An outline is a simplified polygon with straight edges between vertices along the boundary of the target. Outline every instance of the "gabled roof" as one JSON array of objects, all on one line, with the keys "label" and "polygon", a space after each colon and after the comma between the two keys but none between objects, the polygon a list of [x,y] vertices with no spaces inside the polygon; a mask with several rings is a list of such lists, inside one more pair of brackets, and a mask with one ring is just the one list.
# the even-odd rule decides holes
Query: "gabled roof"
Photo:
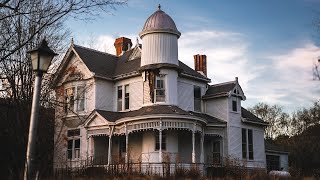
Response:
[{"label": "gabled roof", "polygon": [[203,97],[203,98],[218,97],[224,96],[228,96],[230,91],[231,91],[235,88],[236,84],[234,81],[229,82],[220,84],[210,85],[206,93]]},{"label": "gabled roof", "polygon": [[91,49],[77,45],[74,45],[74,49],[78,54],[90,71],[95,73],[96,74],[111,78],[113,76],[117,62],[118,57],[110,54]]},{"label": "gabled roof", "polygon": [[268,123],[259,118],[249,111],[242,107],[241,108],[242,121],[248,123],[258,124],[267,126],[268,124]]},{"label": "gabled roof", "polygon": [[229,96],[230,95],[239,97],[243,100],[247,99],[246,98],[242,89],[240,85],[239,84],[237,76],[234,81],[227,82],[218,84],[210,85],[207,90],[205,95],[201,97],[204,99],[209,99],[213,98]]},{"label": "gabled roof", "polygon": [[[132,74],[139,73],[141,62],[141,57],[137,57],[134,59],[130,59],[132,53],[137,53],[134,51],[140,50],[140,46],[137,46],[127,51],[119,57],[111,54],[99,51],[78,45],[72,44],[71,49],[75,51],[91,72],[98,76],[106,78],[114,79],[122,75]],[[183,62],[179,61],[179,67],[178,67],[185,76],[188,76],[209,82],[211,80],[206,77],[202,75],[183,63]]]},{"label": "gabled roof", "polygon": [[137,117],[141,116],[152,115],[161,115],[165,114],[172,115],[187,115],[193,117],[200,118],[205,120],[209,123],[221,124],[225,124],[225,122],[219,119],[214,117],[207,114],[195,112],[185,111],[180,108],[176,106],[166,105],[152,105],[154,106],[149,106],[143,107],[137,110],[124,112],[118,112],[99,110],[94,110],[98,113],[104,118],[109,121],[111,122],[115,122],[123,118]]}]

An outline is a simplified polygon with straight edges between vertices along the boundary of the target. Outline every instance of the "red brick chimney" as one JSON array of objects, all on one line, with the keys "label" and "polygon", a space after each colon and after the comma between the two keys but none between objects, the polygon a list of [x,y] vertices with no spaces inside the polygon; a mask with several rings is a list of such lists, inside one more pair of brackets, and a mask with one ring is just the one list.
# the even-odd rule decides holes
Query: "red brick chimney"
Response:
[{"label": "red brick chimney", "polygon": [[114,45],[116,49],[116,55],[119,56],[121,55],[123,51],[126,51],[130,49],[128,48],[132,47],[132,44],[131,39],[124,37],[119,37],[121,38],[117,38],[114,43]]},{"label": "red brick chimney", "polygon": [[202,55],[196,54],[198,55],[194,55],[194,60],[195,70],[198,72],[202,72],[206,77],[207,75],[207,70],[206,55]]}]

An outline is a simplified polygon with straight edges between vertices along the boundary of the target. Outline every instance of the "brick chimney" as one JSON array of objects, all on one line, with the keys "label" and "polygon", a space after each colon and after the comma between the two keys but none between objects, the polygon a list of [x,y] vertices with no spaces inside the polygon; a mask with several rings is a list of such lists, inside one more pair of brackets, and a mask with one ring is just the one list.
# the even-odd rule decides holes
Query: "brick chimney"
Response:
[{"label": "brick chimney", "polygon": [[207,76],[207,70],[206,55],[202,55],[196,54],[198,55],[194,55],[194,59],[195,71],[202,73],[201,72],[206,76]]},{"label": "brick chimney", "polygon": [[119,37],[121,38],[117,38],[114,43],[114,45],[116,49],[116,55],[118,56],[122,55],[122,52],[129,50],[132,46],[132,44],[131,39],[124,37]]}]

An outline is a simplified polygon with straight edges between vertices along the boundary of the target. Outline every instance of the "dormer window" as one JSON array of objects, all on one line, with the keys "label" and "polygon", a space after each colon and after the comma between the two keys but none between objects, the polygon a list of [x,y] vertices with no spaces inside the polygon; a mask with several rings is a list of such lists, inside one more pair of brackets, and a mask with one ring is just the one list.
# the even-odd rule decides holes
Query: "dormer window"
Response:
[{"label": "dormer window", "polygon": [[164,75],[159,75],[155,77],[155,102],[165,102],[165,90]]},{"label": "dormer window", "polygon": [[237,112],[237,98],[236,97],[232,97],[232,110],[233,112]]}]

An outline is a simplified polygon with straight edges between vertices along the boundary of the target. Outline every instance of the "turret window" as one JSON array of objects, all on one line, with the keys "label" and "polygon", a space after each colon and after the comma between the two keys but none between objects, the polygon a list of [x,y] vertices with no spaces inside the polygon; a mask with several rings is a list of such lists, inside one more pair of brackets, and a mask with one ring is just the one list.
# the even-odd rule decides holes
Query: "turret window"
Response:
[{"label": "turret window", "polygon": [[165,102],[165,90],[164,75],[158,75],[160,76],[156,76],[155,85],[155,101],[158,102]]}]

